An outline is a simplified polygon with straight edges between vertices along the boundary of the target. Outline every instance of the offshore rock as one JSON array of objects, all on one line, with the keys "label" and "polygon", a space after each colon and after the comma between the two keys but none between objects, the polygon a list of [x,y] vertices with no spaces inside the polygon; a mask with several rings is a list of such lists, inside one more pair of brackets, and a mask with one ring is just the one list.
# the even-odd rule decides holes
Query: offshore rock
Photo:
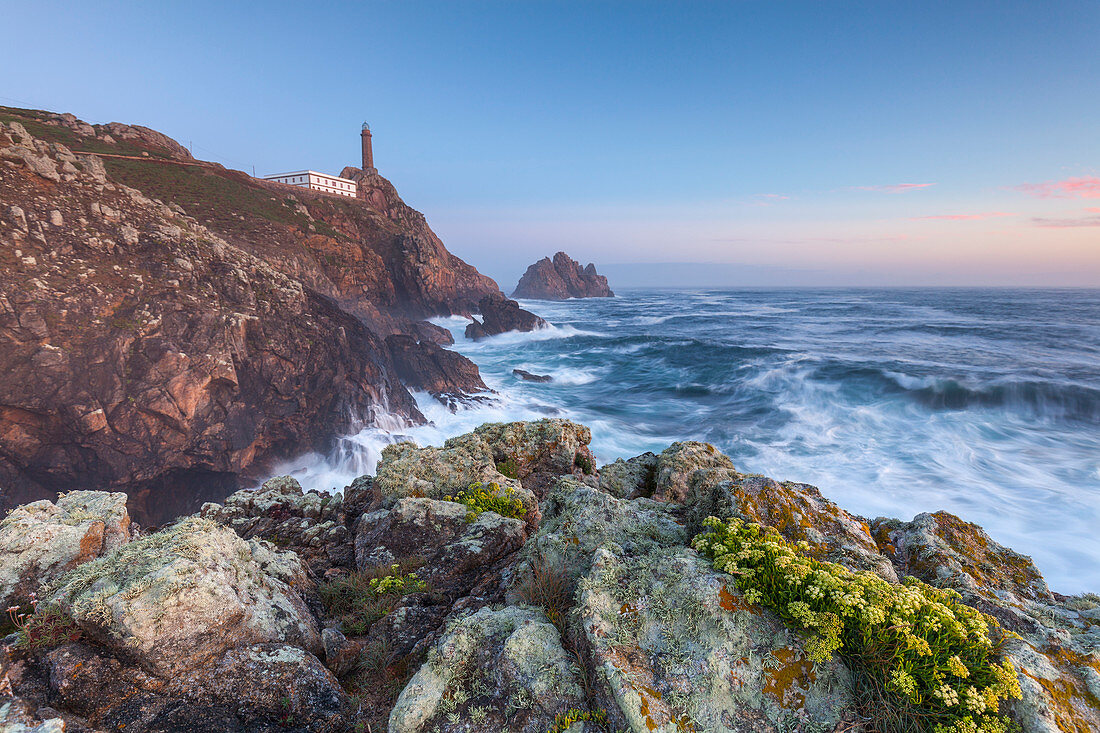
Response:
[{"label": "offshore rock", "polygon": [[131,539],[130,520],[125,506],[126,495],[122,493],[75,491],[60,496],[55,503],[44,500],[14,508],[0,523],[0,603],[3,607],[29,604],[30,596],[76,566],[97,558],[116,549]]},{"label": "offshore rock", "polygon": [[548,383],[554,380],[550,375],[540,375],[532,373],[522,369],[516,368],[512,373],[524,380],[537,383]]},{"label": "offshore rock", "polygon": [[484,296],[477,305],[483,319],[479,322],[475,320],[466,327],[465,333],[466,337],[475,340],[511,331],[528,332],[549,326],[545,320],[521,308],[517,302],[509,299],[499,293]]},{"label": "offshore rock", "polygon": [[519,733],[542,733],[552,727],[556,715],[584,705],[579,670],[562,645],[560,634],[540,610],[510,606],[495,611],[487,607],[454,620],[419,670],[404,688],[389,718],[390,733],[418,733],[437,730],[442,733],[508,731]]},{"label": "offshore rock", "polygon": [[563,252],[557,252],[552,259],[544,258],[528,267],[511,296],[515,298],[551,300],[564,300],[570,298],[605,297],[613,297],[614,293],[610,290],[606,277],[597,274],[594,264],[590,263],[582,269],[579,263]]}]

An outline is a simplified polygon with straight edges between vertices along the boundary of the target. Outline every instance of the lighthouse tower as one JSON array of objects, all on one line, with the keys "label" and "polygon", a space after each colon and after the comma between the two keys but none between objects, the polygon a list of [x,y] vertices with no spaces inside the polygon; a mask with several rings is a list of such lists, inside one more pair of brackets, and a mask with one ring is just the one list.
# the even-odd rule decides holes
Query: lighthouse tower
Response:
[{"label": "lighthouse tower", "polygon": [[374,166],[373,159],[371,131],[367,122],[364,122],[361,130],[362,152],[362,169],[364,174],[377,174],[377,170]]}]

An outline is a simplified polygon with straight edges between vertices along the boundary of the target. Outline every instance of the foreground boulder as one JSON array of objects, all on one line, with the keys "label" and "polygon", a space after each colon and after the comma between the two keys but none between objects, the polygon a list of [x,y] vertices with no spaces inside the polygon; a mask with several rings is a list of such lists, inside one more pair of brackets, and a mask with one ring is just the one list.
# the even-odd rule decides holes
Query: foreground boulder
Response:
[{"label": "foreground boulder", "polygon": [[126,495],[122,493],[77,491],[60,495],[56,503],[44,500],[14,508],[0,523],[0,606],[27,605],[32,595],[76,566],[97,558],[120,547],[131,539],[130,519],[126,509]]},{"label": "foreground boulder", "polygon": [[163,531],[135,540],[103,558],[84,564],[60,579],[48,599],[68,613],[87,635],[115,651],[133,657],[152,674],[164,677],[191,674],[202,665],[223,655],[232,647],[266,643],[288,643],[312,653],[322,653],[319,627],[298,591],[309,586],[303,568],[294,553],[279,553],[269,544],[258,540],[244,541],[230,530],[208,520],[189,518]]},{"label": "foreground boulder", "polygon": [[563,300],[571,298],[606,297],[614,297],[605,277],[597,273],[594,264],[590,263],[582,269],[579,263],[563,252],[557,252],[552,259],[544,258],[528,267],[512,294],[513,298],[552,300]]},{"label": "foreground boulder", "polygon": [[615,727],[666,733],[693,730],[778,731],[793,723],[813,721],[833,726],[853,713],[846,669],[837,661],[815,666],[807,658],[800,639],[769,612],[746,602],[730,577],[712,570],[695,552],[684,546],[689,537],[669,504],[646,499],[620,500],[568,477],[551,489],[540,531],[525,551],[526,560],[513,591],[520,598],[529,593],[532,581],[523,577],[558,572],[575,582],[567,603],[575,607],[575,618],[591,659],[590,674],[602,707]]},{"label": "foreground boulder", "polygon": [[389,733],[484,731],[514,731],[518,733],[543,733],[552,727],[556,716],[584,704],[581,676],[573,658],[563,648],[559,632],[540,611],[528,608],[508,607],[495,611],[488,607],[456,619],[400,695],[389,719]]},{"label": "foreground boulder", "polygon": [[518,303],[498,293],[485,296],[480,300],[478,305],[482,318],[480,322],[475,320],[466,327],[465,334],[467,338],[475,340],[511,331],[528,332],[549,326],[546,321],[532,313],[521,308]]}]

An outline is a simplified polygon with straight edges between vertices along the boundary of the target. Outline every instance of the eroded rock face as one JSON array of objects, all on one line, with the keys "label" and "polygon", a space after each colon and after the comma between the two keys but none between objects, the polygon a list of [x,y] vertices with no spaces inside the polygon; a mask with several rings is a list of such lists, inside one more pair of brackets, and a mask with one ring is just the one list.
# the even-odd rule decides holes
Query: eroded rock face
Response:
[{"label": "eroded rock face", "polygon": [[408,388],[427,392],[445,402],[453,398],[462,399],[471,394],[489,390],[481,378],[477,366],[458,353],[444,349],[434,342],[421,340],[417,342],[411,336],[396,334],[386,337],[386,345],[390,352],[398,375]]},{"label": "eroded rock face", "polygon": [[409,681],[389,717],[390,733],[416,733],[438,730],[442,732],[507,730],[519,733],[541,733],[552,727],[556,715],[585,704],[577,667],[562,646],[559,631],[536,609],[509,606],[497,611],[487,607],[454,620],[438,644],[429,652],[428,660]]},{"label": "eroded rock face", "polygon": [[505,297],[499,293],[484,296],[478,303],[478,309],[483,319],[479,322],[475,320],[467,326],[465,333],[466,337],[474,340],[511,331],[527,332],[546,327],[547,322],[534,314],[521,308],[518,303]]},{"label": "eroded rock face", "polygon": [[310,587],[304,571],[294,553],[278,553],[270,544],[257,540],[245,541],[228,529],[208,520],[190,517],[168,529],[130,542],[108,555],[78,567],[60,579],[48,598],[67,612],[86,634],[116,652],[135,658],[149,673],[166,678],[185,676],[234,647],[258,643],[288,643],[313,653],[322,653],[320,629],[297,590]]},{"label": "eroded rock face", "polygon": [[[439,314],[470,313],[484,295],[498,292],[496,284],[447,251],[419,214],[404,204],[388,182],[376,176],[369,182],[370,198],[355,202],[264,181],[193,159],[177,142],[144,127],[119,125],[92,126],[70,116],[5,108],[4,113],[22,119],[0,128],[0,285],[0,334],[7,344],[0,366],[8,377],[0,388],[0,474],[4,508],[79,486],[127,491],[131,514],[144,524],[162,524],[251,483],[272,461],[310,450],[327,452],[334,440],[384,411],[422,420],[401,380],[444,395],[482,388],[475,366],[460,356],[431,349],[430,341],[447,341],[447,333],[418,319]],[[382,336],[410,332],[426,346],[401,350],[403,369],[396,367]],[[139,158],[126,161],[73,152],[62,141]]]},{"label": "eroded rock face", "polygon": [[28,605],[31,595],[76,566],[99,557],[116,549],[130,540],[130,520],[126,508],[126,495],[122,493],[75,491],[60,496],[55,503],[45,500],[17,507],[0,522],[0,606]]},{"label": "eroded rock face", "polygon": [[564,300],[570,298],[603,297],[613,297],[614,293],[610,290],[606,277],[597,274],[594,264],[590,263],[582,269],[579,263],[563,252],[557,252],[552,259],[544,258],[528,267],[512,294],[513,298],[552,300]]}]

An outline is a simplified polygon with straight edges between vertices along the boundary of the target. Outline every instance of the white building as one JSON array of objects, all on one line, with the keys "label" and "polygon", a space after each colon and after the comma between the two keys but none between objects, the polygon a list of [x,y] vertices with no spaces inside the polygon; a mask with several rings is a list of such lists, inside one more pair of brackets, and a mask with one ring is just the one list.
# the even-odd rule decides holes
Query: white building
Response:
[{"label": "white building", "polygon": [[264,179],[324,192],[326,193],[351,197],[355,197],[357,193],[356,183],[352,180],[308,170],[288,173],[263,176]]}]

